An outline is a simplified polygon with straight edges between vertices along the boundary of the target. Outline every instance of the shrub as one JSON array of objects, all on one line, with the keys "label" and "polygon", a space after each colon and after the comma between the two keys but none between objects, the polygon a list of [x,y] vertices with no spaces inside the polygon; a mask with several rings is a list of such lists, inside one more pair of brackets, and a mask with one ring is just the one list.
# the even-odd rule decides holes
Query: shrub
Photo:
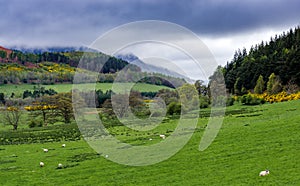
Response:
[{"label": "shrub", "polygon": [[216,97],[216,98],[212,100],[212,106],[218,106],[216,107],[221,106],[225,106],[227,99],[227,97],[225,96],[220,96]]},{"label": "shrub", "polygon": [[155,112],[151,113],[151,117],[160,117],[164,115],[162,113],[164,112],[157,111],[153,111]]},{"label": "shrub", "polygon": [[28,125],[30,129],[31,128],[38,127],[42,127],[43,126],[43,122],[41,121],[39,121],[31,120]]},{"label": "shrub", "polygon": [[168,106],[167,110],[167,114],[172,115],[181,114],[181,104],[177,102],[171,102]]},{"label": "shrub", "polygon": [[264,104],[265,102],[266,101],[262,98],[255,96],[257,95],[251,94],[245,94],[247,95],[243,95],[241,98],[241,103],[245,105],[255,105]]},{"label": "shrub", "polygon": [[199,102],[200,108],[208,108],[210,104],[210,100],[208,96],[204,96],[200,95],[199,100],[200,104]]},{"label": "shrub", "polygon": [[5,98],[4,93],[0,93],[0,103],[5,104]]},{"label": "shrub", "polygon": [[287,94],[287,93],[283,91],[277,94],[271,94],[271,95],[267,93],[254,95],[260,98],[265,100],[265,101],[270,103],[277,102],[281,102],[285,101],[296,100],[300,99],[300,92],[291,94]]},{"label": "shrub", "polygon": [[227,98],[226,102],[226,106],[232,106],[234,104],[235,100],[236,99],[232,96],[231,96]]},{"label": "shrub", "polygon": [[219,96],[214,100],[213,101],[212,106],[218,106],[216,107],[221,106],[229,106],[233,105],[235,101],[235,97],[231,96],[230,97],[224,96]]}]

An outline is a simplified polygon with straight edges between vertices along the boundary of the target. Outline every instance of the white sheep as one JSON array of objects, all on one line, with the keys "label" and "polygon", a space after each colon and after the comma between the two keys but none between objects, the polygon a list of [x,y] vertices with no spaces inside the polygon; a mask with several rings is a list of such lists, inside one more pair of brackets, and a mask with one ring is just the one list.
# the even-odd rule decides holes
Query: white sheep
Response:
[{"label": "white sheep", "polygon": [[66,148],[66,144],[62,144],[63,149],[65,146]]},{"label": "white sheep", "polygon": [[160,138],[165,139],[167,137],[163,134],[159,135]]},{"label": "white sheep", "polygon": [[63,166],[60,162],[58,165],[59,170],[60,169],[64,168],[63,167]]},{"label": "white sheep", "polygon": [[40,162],[40,167],[44,167],[44,162]]},{"label": "white sheep", "polygon": [[49,152],[47,151],[49,150],[44,148],[43,150],[45,153]]},{"label": "white sheep", "polygon": [[259,174],[259,176],[265,176],[269,174],[269,170],[264,170],[266,171],[261,171]]}]

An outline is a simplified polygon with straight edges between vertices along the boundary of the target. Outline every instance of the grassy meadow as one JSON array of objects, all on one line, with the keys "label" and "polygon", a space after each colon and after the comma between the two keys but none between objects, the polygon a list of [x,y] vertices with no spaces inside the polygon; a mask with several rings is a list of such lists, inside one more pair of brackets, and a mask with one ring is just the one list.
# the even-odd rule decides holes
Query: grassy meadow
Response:
[{"label": "grassy meadow", "polygon": [[[199,143],[205,129],[209,114],[209,109],[201,109],[198,125],[190,141],[176,154],[167,160],[150,166],[133,167],[117,164],[106,159],[102,153],[97,154],[83,139],[64,139],[58,142],[44,142],[28,144],[0,145],[0,185],[252,185],[299,185],[300,181],[300,142],[299,133],[300,129],[299,100],[255,106],[244,106],[236,104],[227,108],[226,114],[222,127],[213,143],[204,151],[198,151]],[[148,132],[134,132],[122,126],[109,128],[110,132],[123,141],[137,145],[150,145],[161,141],[158,135],[162,133],[168,136],[176,126],[177,118],[169,118],[158,127]],[[42,136],[44,131],[46,136],[51,136],[51,131],[61,131],[66,130],[66,124],[37,129],[22,129],[16,132],[21,137],[29,132],[34,137]],[[259,172],[266,169],[270,169],[270,175],[263,177],[258,176]],[[6,138],[7,133],[0,132],[0,138]],[[58,163],[62,163],[64,167],[57,170]],[[49,148],[49,153],[44,153],[42,148]],[[39,166],[40,161],[45,163],[44,167]],[[60,147],[62,143],[66,144],[65,148]]]},{"label": "grassy meadow", "polygon": [[[22,84],[18,85],[14,84],[7,84],[5,85],[0,85],[0,92],[4,93],[6,95],[10,95],[14,92],[17,97],[21,97],[22,93],[26,90],[33,90],[36,85],[30,84]],[[102,91],[106,91],[112,89],[112,87],[113,83],[96,83],[96,85],[92,83],[88,83],[86,84],[77,84],[76,87],[77,88],[81,90],[91,90],[95,88],[96,90],[101,89]],[[137,90],[141,92],[156,92],[162,89],[169,89],[171,88],[165,86],[161,86],[143,83],[137,83],[137,84],[133,86],[133,90]],[[69,92],[72,90],[73,84],[55,84],[51,85],[39,85],[46,88],[47,89],[53,89],[58,92]],[[131,85],[128,83],[122,83],[119,88],[123,88],[126,86]]]}]

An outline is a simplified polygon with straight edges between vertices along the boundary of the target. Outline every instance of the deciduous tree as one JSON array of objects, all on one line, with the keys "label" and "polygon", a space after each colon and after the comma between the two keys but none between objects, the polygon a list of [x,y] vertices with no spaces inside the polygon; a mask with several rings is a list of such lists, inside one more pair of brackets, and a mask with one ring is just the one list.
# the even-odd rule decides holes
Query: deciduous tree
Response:
[{"label": "deciduous tree", "polygon": [[13,126],[13,130],[17,130],[17,129],[19,125],[20,119],[22,115],[22,111],[21,110],[20,105],[16,104],[14,105],[6,106],[3,111],[3,119],[5,123],[6,124],[11,125]]},{"label": "deciduous tree", "polygon": [[62,118],[64,122],[65,123],[67,124],[71,122],[71,118],[72,120],[74,117],[73,107],[72,102],[72,94],[70,93],[59,93],[53,96],[52,95],[53,102],[54,100],[54,105],[56,106],[55,111],[55,116],[58,116]]}]

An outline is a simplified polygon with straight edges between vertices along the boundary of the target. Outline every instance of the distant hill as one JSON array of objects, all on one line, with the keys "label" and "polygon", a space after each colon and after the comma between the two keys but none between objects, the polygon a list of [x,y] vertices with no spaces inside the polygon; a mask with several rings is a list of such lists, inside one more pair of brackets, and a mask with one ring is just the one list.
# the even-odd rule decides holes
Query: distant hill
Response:
[{"label": "distant hill", "polygon": [[119,72],[127,66],[129,67],[127,75],[121,78],[121,82],[130,82],[134,81],[134,77],[141,77],[141,82],[150,84],[163,85],[171,87],[182,85],[185,81],[181,78],[173,77],[168,77],[168,75],[162,74],[157,74],[157,77],[145,76],[148,78],[143,78],[147,72],[142,72],[140,67],[133,64],[129,66],[129,63],[125,60],[111,56],[83,47],[76,48],[72,47],[66,47],[60,48],[54,47],[50,47],[42,49],[26,48],[18,47],[19,50],[12,50],[1,47],[0,50],[0,84],[40,83],[45,84],[63,83],[67,82],[69,83],[73,81],[73,77],[80,61],[80,69],[85,70],[84,72],[88,74],[93,71],[99,73],[97,82],[103,82],[112,83]]},{"label": "distant hill", "polygon": [[9,49],[5,48],[1,46],[0,47],[0,58],[9,58],[9,57],[13,51]]},{"label": "distant hill", "polygon": [[296,29],[291,29],[287,32],[279,36],[277,35],[271,38],[269,42],[263,42],[251,47],[250,51],[247,52],[246,49],[240,50],[236,52],[232,61],[228,63],[222,70],[224,73],[226,86],[230,94],[231,93],[239,93],[242,89],[247,90],[253,90],[255,86],[259,76],[262,75],[266,83],[269,76],[274,72],[280,80],[282,85],[285,86],[292,83],[296,85],[300,86],[300,29],[299,25]]},{"label": "distant hill", "polygon": [[34,49],[36,48],[27,48],[17,47],[22,50],[14,50],[7,49],[3,48],[0,52],[0,62],[12,63],[16,63],[24,65],[27,64],[35,64],[43,62],[50,62],[69,65],[72,67],[77,67],[80,61],[80,60],[84,60],[82,68],[90,70],[97,70],[99,66],[103,65],[100,72],[103,73],[114,73],[125,67],[128,63],[128,62],[96,51],[85,47],[81,47],[77,48],[73,47],[65,47],[61,48],[57,47],[40,48]]},{"label": "distant hill", "polygon": [[173,77],[180,78],[181,78],[188,82],[192,82],[195,81],[181,74],[168,69],[145,63],[132,53],[127,53],[129,54],[117,54],[115,57],[126,61],[137,66],[141,68],[142,71],[147,72],[154,73],[158,73]]}]

